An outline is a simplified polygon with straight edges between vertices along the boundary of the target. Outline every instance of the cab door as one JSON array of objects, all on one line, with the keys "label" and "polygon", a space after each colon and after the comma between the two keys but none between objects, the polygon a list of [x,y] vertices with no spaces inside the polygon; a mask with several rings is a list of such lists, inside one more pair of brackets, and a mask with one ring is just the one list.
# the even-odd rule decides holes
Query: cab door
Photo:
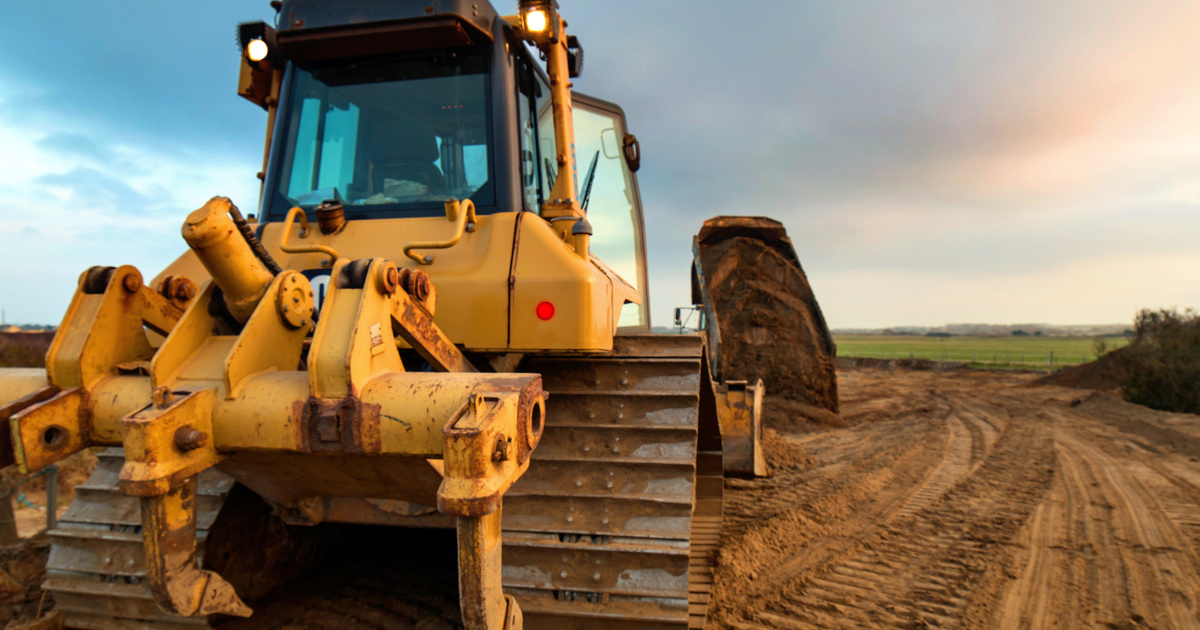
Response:
[{"label": "cab door", "polygon": [[648,282],[643,215],[636,175],[626,158],[625,143],[627,132],[623,110],[615,104],[574,92],[572,96],[578,187],[577,196],[581,204],[586,203],[587,217],[592,226],[591,253],[637,290],[641,297],[641,304],[625,304],[619,316],[619,332],[650,332]]}]

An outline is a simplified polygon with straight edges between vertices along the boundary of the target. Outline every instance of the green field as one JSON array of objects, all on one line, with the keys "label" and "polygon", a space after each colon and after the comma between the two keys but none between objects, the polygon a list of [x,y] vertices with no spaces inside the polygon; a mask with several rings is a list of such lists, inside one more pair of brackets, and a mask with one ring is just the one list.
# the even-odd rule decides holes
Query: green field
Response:
[{"label": "green field", "polygon": [[[837,355],[843,357],[864,357],[888,359],[909,358],[967,362],[980,367],[1012,367],[1041,368],[1058,367],[1088,362],[1095,359],[1094,337],[1006,337],[958,336],[950,337],[860,335],[836,335]],[[1104,338],[1109,350],[1128,344],[1128,338]]]}]

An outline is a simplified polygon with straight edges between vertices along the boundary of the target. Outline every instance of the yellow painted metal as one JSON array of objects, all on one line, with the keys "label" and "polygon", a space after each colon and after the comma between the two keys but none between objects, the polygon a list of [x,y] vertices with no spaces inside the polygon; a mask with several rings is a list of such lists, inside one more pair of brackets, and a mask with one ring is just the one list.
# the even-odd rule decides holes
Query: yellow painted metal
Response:
[{"label": "yellow painted metal", "polygon": [[152,595],[159,606],[168,613],[183,616],[222,614],[247,617],[253,612],[239,598],[230,584],[215,572],[197,569],[196,552],[196,503],[197,479],[193,475],[166,493],[141,499],[142,532],[146,558],[146,574]]},{"label": "yellow painted metal", "polygon": [[[472,351],[609,351],[620,307],[627,301],[637,302],[641,297],[596,259],[587,265],[545,220],[528,213],[518,223],[516,213],[500,213],[476,217],[476,231],[453,247],[438,252],[434,264],[418,266],[430,276],[438,291],[438,308],[434,321],[451,342]],[[447,222],[444,216],[347,222],[343,230],[331,236],[312,229],[307,238],[314,244],[328,245],[349,260],[380,257],[395,261],[400,268],[416,269],[418,265],[403,254],[404,241],[397,242],[396,233],[418,240],[437,240],[445,236]],[[283,222],[266,223],[262,238],[265,246],[285,269],[319,269],[328,255],[309,251],[291,255],[278,248]],[[556,297],[566,285],[571,296],[600,300],[598,308],[564,310],[566,300]],[[549,323],[536,319],[536,304],[548,299],[554,302],[558,313]],[[168,269],[182,273],[194,273],[191,261],[185,257]],[[560,263],[570,258],[571,274],[565,273]],[[512,275],[512,312],[510,308],[510,271],[518,272]],[[523,334],[532,325],[539,332]],[[590,317],[592,321],[579,321],[577,317]],[[205,277],[192,278],[202,284]],[[519,301],[523,311],[515,311]],[[515,336],[509,338],[510,326]]]},{"label": "yellow painted metal", "polygon": [[149,377],[137,375],[123,375],[106,379],[88,394],[89,415],[92,419],[89,426],[90,430],[89,442],[98,445],[121,445],[123,437],[121,419],[143,407],[151,400],[152,389]]},{"label": "yellow painted metal", "polygon": [[[611,350],[620,304],[615,298],[612,280],[596,265],[580,259],[547,222],[534,219],[521,222],[520,246],[514,266],[511,310],[511,335],[508,347],[514,351],[575,350]],[[554,304],[554,316],[548,320],[539,319],[536,308],[543,300]]]},{"label": "yellow painted metal", "polygon": [[46,401],[28,408],[15,414],[9,419],[15,458],[21,472],[27,474],[38,470],[85,448],[88,444],[90,433],[89,410],[85,404],[86,394],[82,388],[74,387],[63,391]]},{"label": "yellow painted metal", "polygon": [[444,204],[447,220],[454,223],[454,233],[449,239],[440,241],[416,241],[405,246],[403,251],[406,256],[419,264],[426,265],[432,264],[434,259],[431,254],[416,254],[413,250],[422,249],[446,249],[455,246],[467,231],[474,232],[476,221],[475,204],[469,199],[461,202],[456,199],[448,199]]},{"label": "yellow painted metal", "polygon": [[183,236],[223,292],[226,306],[235,319],[243,323],[248,319],[273,278],[271,272],[258,260],[229,215],[232,205],[228,198],[215,197],[187,217],[182,229]]},{"label": "yellow painted metal", "polygon": [[115,378],[121,366],[143,366],[153,353],[146,332],[147,326],[163,332],[171,330],[182,313],[177,305],[144,286],[139,272],[134,267],[124,266],[116,269],[94,267],[83,274],[69,308],[48,352],[46,373],[49,386],[60,392],[54,397],[26,407],[8,418],[16,463],[25,471],[37,470],[80,450],[95,440],[91,420],[93,406],[109,404],[111,399],[98,398],[93,403],[90,393]]},{"label": "yellow painted metal", "polygon": [[320,398],[342,398],[352,395],[360,395],[362,386],[373,377],[383,373],[404,371],[394,340],[391,325],[391,308],[389,298],[370,286],[374,283],[367,282],[365,288],[351,288],[344,286],[341,279],[351,262],[341,259],[335,264],[321,319],[314,334],[310,351],[308,373],[313,395]]},{"label": "yellow painted metal", "polygon": [[[508,277],[513,254],[516,212],[477,216],[476,231],[452,248],[439,251],[435,263],[420,267],[430,276],[438,291],[436,323],[451,341],[471,349],[504,349],[508,342]],[[439,240],[445,237],[447,221],[441,216],[400,219],[382,219],[367,221],[348,221],[343,230],[335,235],[325,235],[315,231],[309,236],[314,242],[334,246],[346,259],[385,258],[404,268],[415,269],[419,266],[402,254],[407,240]],[[283,267],[295,269],[318,269],[323,256],[316,254],[288,254],[273,246],[271,252]],[[263,244],[277,243],[283,226],[276,221],[264,226]],[[330,301],[327,293],[322,315]],[[397,234],[404,234],[406,240],[397,239]]]},{"label": "yellow painted metal", "polygon": [[[165,494],[187,479],[216,464],[221,460],[213,440],[213,412],[216,402],[216,389],[204,389],[186,395],[178,400],[172,400],[170,392],[162,390],[154,395],[158,398],[154,403],[126,416],[122,420],[125,462],[120,474],[120,487],[125,494],[132,496],[152,496]],[[203,437],[204,444],[190,449],[181,448],[179,444],[182,433],[189,430],[197,431]]]},{"label": "yellow painted metal", "polygon": [[[297,271],[285,271],[275,278],[262,297],[224,361],[225,397],[237,398],[244,382],[253,375],[273,370],[295,370],[299,366],[305,339],[315,326],[311,319],[314,311],[313,292],[307,279]],[[294,327],[293,322],[300,322],[299,327]]]},{"label": "yellow painted metal", "polygon": [[151,382],[153,387],[164,385],[176,379],[187,362],[200,347],[208,342],[217,321],[209,312],[209,307],[215,293],[216,284],[210,279],[205,281],[176,326],[157,351],[150,363]]},{"label": "yellow painted metal", "polygon": [[[372,436],[364,447],[363,454],[398,454],[422,458],[442,457],[442,429],[474,392],[490,395],[498,383],[507,387],[515,382],[522,383],[534,375],[459,373],[396,373],[386,374],[363,385],[360,400],[371,413],[365,431]],[[182,391],[215,388],[218,399],[211,409],[213,444],[218,450],[230,452],[263,451],[309,452],[303,428],[304,404],[311,394],[305,373],[293,370],[259,373],[247,380],[238,399],[225,397],[220,380],[177,381],[172,385]],[[30,471],[57,460],[51,456],[65,449],[46,449],[42,444],[42,428],[57,424],[84,438],[85,446],[122,446],[123,419],[142,410],[151,399],[150,378],[143,376],[122,376],[104,380],[85,400],[81,395],[68,394],[42,412],[38,425],[23,426],[22,434],[35,456],[44,458],[31,465]],[[208,361],[209,367],[219,371],[219,361]],[[76,421],[81,416],[91,420],[83,426]]]},{"label": "yellow painted metal", "polygon": [[112,271],[106,284],[94,280],[104,277],[101,268],[94,268],[81,275],[79,285],[47,353],[47,374],[49,382],[60,389],[76,387],[90,388],[99,379],[112,374],[118,364],[149,359],[153,352],[144,329],[147,324],[161,331],[170,330],[182,314],[174,304],[142,285],[141,274],[133,266],[122,266]]},{"label": "yellow painted metal", "polygon": [[307,239],[313,234],[305,211],[299,207],[292,207],[283,223],[283,231],[279,240],[279,247],[281,251],[294,254],[311,253],[321,253],[328,256],[328,260],[321,260],[320,267],[330,267],[338,258],[338,252],[327,245],[316,243],[305,245],[292,245],[292,227],[298,219],[301,225],[300,239]]}]

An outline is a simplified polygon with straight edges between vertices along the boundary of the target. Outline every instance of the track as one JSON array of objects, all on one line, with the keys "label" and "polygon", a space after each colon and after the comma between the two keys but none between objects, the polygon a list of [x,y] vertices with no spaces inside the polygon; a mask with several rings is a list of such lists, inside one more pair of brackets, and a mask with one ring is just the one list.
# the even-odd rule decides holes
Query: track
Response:
[{"label": "track", "polygon": [[1072,405],[1085,392],[1027,385],[1033,378],[1019,375],[852,370],[841,373],[845,415],[854,424],[848,428],[772,435],[774,459],[803,462],[768,480],[729,483],[726,544],[717,561],[712,628],[1200,628],[1200,463],[1200,418],[1152,412],[1099,393]]},{"label": "track", "polygon": [[719,440],[698,440],[702,348],[698,337],[641,336],[617,338],[613,355],[601,358],[537,357],[520,369],[541,373],[550,396],[547,406],[547,427],[529,470],[504,498],[504,586],[521,604],[527,628],[702,628],[710,584],[708,555],[715,549],[720,530],[722,482]]},{"label": "track", "polygon": [[[522,369],[541,372],[549,392],[547,427],[529,472],[504,498],[504,589],[518,598],[528,628],[703,628],[711,586],[711,558],[720,536],[722,479],[720,442],[699,412],[703,347],[698,337],[640,336],[617,339],[615,353],[602,358],[534,357]],[[351,527],[331,533],[342,542],[353,539],[341,557],[256,603],[253,618],[220,623],[229,630],[277,628],[459,628],[453,532]],[[116,482],[122,461],[119,450],[108,450],[55,531],[47,584],[73,628],[208,628],[210,620],[170,618],[158,612],[145,586],[138,502],[121,494]],[[202,476],[199,533],[202,544],[233,483],[212,470]]]},{"label": "track", "polygon": [[[100,454],[98,466],[85,483],[75,486],[76,496],[54,530],[50,532],[52,543],[44,589],[53,594],[56,609],[65,613],[67,627],[103,630],[127,630],[137,628],[151,628],[165,630],[192,630],[209,627],[205,619],[191,619],[168,616],[158,610],[145,583],[144,553],[141,532],[140,504],[137,498],[124,496],[118,488],[117,479],[124,460],[120,449],[107,449]],[[202,552],[207,533],[233,484],[232,479],[213,469],[200,475],[197,511],[198,552]]]}]

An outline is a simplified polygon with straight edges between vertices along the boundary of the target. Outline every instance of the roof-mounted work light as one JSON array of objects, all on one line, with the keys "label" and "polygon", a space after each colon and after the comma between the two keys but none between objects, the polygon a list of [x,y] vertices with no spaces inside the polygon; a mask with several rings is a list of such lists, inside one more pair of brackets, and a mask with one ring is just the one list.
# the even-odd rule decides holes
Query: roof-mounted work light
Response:
[{"label": "roof-mounted work light", "polygon": [[263,39],[253,39],[246,45],[245,54],[249,60],[255,62],[261,61],[267,57],[269,52],[269,46]]},{"label": "roof-mounted work light", "polygon": [[519,6],[520,20],[520,26],[524,36],[536,43],[545,42],[556,43],[559,37],[561,20],[558,15],[558,6],[556,0],[520,0]]},{"label": "roof-mounted work light", "polygon": [[243,57],[240,63],[238,94],[264,108],[269,110],[277,96],[278,84],[285,59],[275,42],[275,30],[262,21],[238,23],[238,45]]},{"label": "roof-mounted work light", "polygon": [[238,23],[238,41],[239,47],[247,61],[256,64],[265,60],[276,65],[283,58],[275,42],[275,29],[261,21]]}]

